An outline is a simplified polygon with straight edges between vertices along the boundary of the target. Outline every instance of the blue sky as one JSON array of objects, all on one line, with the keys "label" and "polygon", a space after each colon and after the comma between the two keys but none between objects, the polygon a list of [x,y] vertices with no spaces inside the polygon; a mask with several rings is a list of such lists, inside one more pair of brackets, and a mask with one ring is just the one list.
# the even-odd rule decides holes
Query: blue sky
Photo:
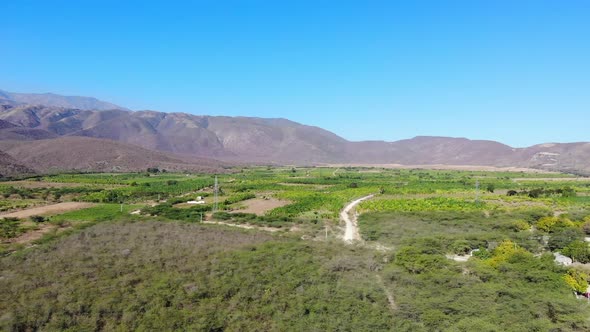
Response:
[{"label": "blue sky", "polygon": [[3,2],[0,24],[0,89],[17,92],[53,92],[62,94],[92,96],[131,108],[216,115],[280,117],[325,128],[351,140],[396,140],[421,135],[435,135],[497,140],[517,147],[546,142],[590,141],[588,128],[590,113],[590,1],[501,0],[373,1],[258,1],[254,0],[232,1],[30,1]]}]

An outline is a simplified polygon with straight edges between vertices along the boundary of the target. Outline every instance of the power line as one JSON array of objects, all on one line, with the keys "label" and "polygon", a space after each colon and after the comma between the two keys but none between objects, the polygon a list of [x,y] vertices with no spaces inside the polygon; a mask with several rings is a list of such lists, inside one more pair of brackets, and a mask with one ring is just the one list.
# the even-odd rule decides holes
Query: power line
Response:
[{"label": "power line", "polygon": [[478,204],[479,204],[480,189],[480,185],[479,180],[476,180],[475,188],[476,190],[475,203]]}]

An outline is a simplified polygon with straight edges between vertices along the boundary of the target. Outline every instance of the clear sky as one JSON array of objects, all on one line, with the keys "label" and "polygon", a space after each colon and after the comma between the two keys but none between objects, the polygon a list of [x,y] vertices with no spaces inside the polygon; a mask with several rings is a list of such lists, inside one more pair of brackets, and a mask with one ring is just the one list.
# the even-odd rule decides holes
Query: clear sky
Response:
[{"label": "clear sky", "polygon": [[421,135],[435,135],[497,140],[517,147],[545,142],[590,141],[590,0],[522,0],[344,1],[300,0],[186,1],[3,1],[0,7],[0,89],[15,92],[52,92],[61,94],[92,96],[130,108],[215,115],[279,117],[325,128],[351,140],[396,140]]}]

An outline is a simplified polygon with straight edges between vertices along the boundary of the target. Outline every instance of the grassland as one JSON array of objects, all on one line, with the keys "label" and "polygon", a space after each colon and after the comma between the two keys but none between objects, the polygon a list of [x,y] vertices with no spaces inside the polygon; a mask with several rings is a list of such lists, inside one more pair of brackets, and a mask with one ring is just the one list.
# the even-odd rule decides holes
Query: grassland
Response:
[{"label": "grassland", "polygon": [[[218,211],[214,210],[213,175],[160,173],[98,174],[63,174],[0,184],[1,205],[7,212],[47,204],[73,201],[95,203],[91,208],[23,220],[1,219],[0,292],[8,295],[0,299],[0,330],[27,330],[215,330],[315,331],[338,330],[371,331],[385,330],[406,331],[589,331],[590,306],[572,295],[587,285],[590,251],[583,238],[590,233],[590,182],[565,174],[394,169],[255,167],[218,175],[220,185]],[[364,240],[349,246],[342,241],[343,230],[337,215],[347,202],[370,193],[377,196],[358,205],[360,234]],[[288,202],[259,214],[241,212],[246,201],[254,199]],[[579,262],[571,268],[555,264],[552,253],[559,251]],[[202,219],[252,227],[250,231],[198,222]],[[28,234],[42,234],[27,241]],[[201,199],[205,204],[186,204]],[[268,233],[268,227],[282,230]]]}]

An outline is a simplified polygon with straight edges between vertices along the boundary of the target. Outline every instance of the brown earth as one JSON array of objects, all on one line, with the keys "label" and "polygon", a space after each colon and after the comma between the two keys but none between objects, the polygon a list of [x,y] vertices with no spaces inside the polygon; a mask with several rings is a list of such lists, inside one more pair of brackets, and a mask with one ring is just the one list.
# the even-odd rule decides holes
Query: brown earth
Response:
[{"label": "brown earth", "polygon": [[34,174],[35,172],[30,168],[24,165],[19,161],[18,161],[9,154],[2,151],[0,151],[0,179],[5,178],[11,178],[17,176],[23,175]]},{"label": "brown earth", "polygon": [[511,180],[516,182],[529,181],[538,181],[545,182],[560,181],[564,181],[581,182],[590,181],[590,178],[586,177],[572,177],[570,178],[514,178]]},{"label": "brown earth", "polygon": [[359,167],[374,168],[397,169],[421,169],[444,170],[480,171],[511,172],[537,173],[542,174],[554,174],[557,172],[531,168],[511,167],[502,167],[479,165],[456,165],[434,164],[413,165],[391,164],[382,164],[360,163],[351,163],[349,164],[323,164],[322,167],[327,167],[331,168],[340,167]]},{"label": "brown earth", "polygon": [[248,213],[252,213],[258,215],[264,215],[267,211],[283,206],[290,204],[289,201],[280,200],[273,198],[266,199],[260,198],[253,198],[239,203],[242,205],[246,208],[234,211],[235,212]]},{"label": "brown earth", "polygon": [[39,239],[45,234],[46,234],[57,228],[57,226],[49,224],[41,224],[38,229],[29,231],[19,236],[9,240],[8,242],[12,243],[23,244],[29,243]]},{"label": "brown earth", "polygon": [[86,187],[90,187],[94,186],[103,188],[108,187],[119,187],[122,185],[97,185],[91,184],[69,183],[51,182],[22,180],[20,181],[6,181],[1,184],[5,185],[22,188],[28,188],[32,189],[41,188],[68,188],[84,186]]},{"label": "brown earth", "polygon": [[21,163],[42,172],[58,172],[66,170],[110,172],[115,171],[143,171],[150,167],[155,167],[172,171],[221,172],[223,163],[217,161],[197,158],[187,158],[145,149],[138,146],[108,140],[84,137],[64,137],[56,139],[29,141],[0,141],[0,147],[6,151]]},{"label": "brown earth", "polygon": [[95,204],[91,203],[79,202],[66,202],[32,208],[10,213],[4,214],[0,214],[0,218],[14,217],[15,218],[26,218],[37,215],[53,215],[75,210],[78,210],[94,206]]}]

